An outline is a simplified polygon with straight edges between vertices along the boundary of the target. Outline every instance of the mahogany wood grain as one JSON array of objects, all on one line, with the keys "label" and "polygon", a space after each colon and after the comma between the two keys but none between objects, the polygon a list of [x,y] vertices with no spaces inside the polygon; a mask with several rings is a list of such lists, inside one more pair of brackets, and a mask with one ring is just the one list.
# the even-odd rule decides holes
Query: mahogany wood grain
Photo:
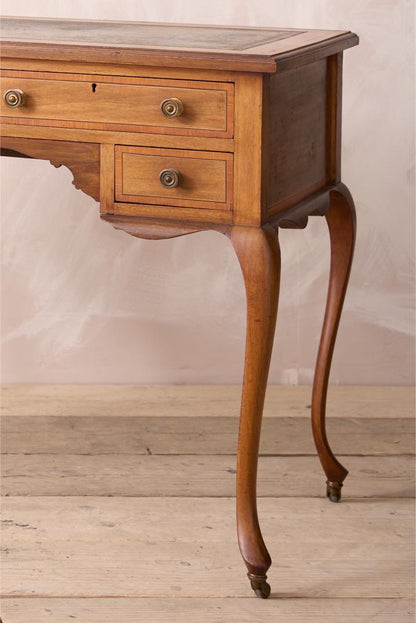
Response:
[{"label": "mahogany wood grain", "polygon": [[115,160],[114,145],[108,144],[100,144],[100,151],[101,162],[100,167],[100,213],[110,213],[113,211],[115,188],[115,177],[114,173],[115,167]]},{"label": "mahogany wood grain", "polygon": [[271,216],[322,188],[328,183],[327,170],[328,155],[327,150],[328,99],[327,84],[327,60],[321,60],[303,67],[270,77],[269,82],[268,149],[269,166],[268,181],[268,212]]},{"label": "mahogany wood grain", "polygon": [[288,52],[280,54],[276,59],[278,72],[283,72],[292,69],[298,68],[325,58],[328,58],[354,46],[358,45],[359,41],[358,37],[352,33],[346,33],[328,40],[322,43],[315,43],[303,48],[303,47],[293,52]]},{"label": "mahogany wood grain", "polygon": [[234,224],[259,226],[261,224],[264,200],[264,174],[265,156],[262,150],[263,144],[263,106],[267,105],[264,99],[264,80],[262,75],[244,73],[236,76],[235,93],[235,145],[234,168]]},{"label": "mahogany wood grain", "polygon": [[[135,235],[139,237],[140,228],[143,224],[145,234],[152,217],[158,226],[158,239],[163,239],[163,227],[167,228],[166,237],[171,237],[172,228],[182,228],[184,224],[194,230],[198,227],[198,231],[207,229],[229,233],[233,225],[230,213],[186,208],[180,208],[180,222],[175,219],[177,215],[176,208],[137,204],[124,204],[114,203],[114,215],[105,215],[101,217],[113,223],[117,220],[118,229],[123,229],[126,223],[130,226],[136,217]],[[336,190],[338,186],[333,186],[313,195],[276,215],[268,222],[273,228],[300,229],[305,228],[310,216],[324,216],[328,210],[329,202],[329,194],[332,190]]]},{"label": "mahogany wood grain", "polygon": [[238,444],[237,469],[237,525],[240,550],[247,567],[253,588],[261,591],[266,586],[266,573],[272,561],[263,540],[258,519],[256,497],[257,463],[263,408],[275,328],[278,302],[280,275],[280,252],[277,231],[268,225],[263,228],[245,227],[234,227],[231,232],[231,240],[240,263],[245,283],[247,303],[247,329],[245,363]]},{"label": "mahogany wood grain", "polygon": [[[116,229],[123,231],[133,236],[150,240],[157,240],[177,237],[206,230],[208,226],[204,223],[198,224],[184,221],[178,222],[174,222],[160,219],[156,221],[154,218],[140,218],[123,215],[102,214],[101,219],[107,221]],[[218,231],[222,231],[224,227],[218,226]]]},{"label": "mahogany wood grain", "polygon": [[66,166],[72,173],[74,177],[73,182],[74,186],[92,197],[98,202],[100,198],[100,145],[90,143],[36,140],[31,138],[18,138],[2,137],[1,145],[2,155],[10,155],[49,160],[55,167]]},{"label": "mahogany wood grain", "polygon": [[89,62],[41,59],[9,57],[2,60],[2,65],[5,69],[21,71],[36,71],[62,73],[91,74],[92,67],[97,75],[104,75],[141,77],[166,79],[223,82],[234,82],[235,72],[223,69],[218,70],[194,68],[190,65],[183,67],[170,67],[165,65],[153,66],[144,66],[139,64],[103,63],[93,65]]},{"label": "mahogany wood grain", "polygon": [[343,53],[341,52],[328,58],[328,124],[328,155],[327,162],[328,166],[327,175],[333,185],[341,182],[341,140],[342,118],[342,83]]},{"label": "mahogany wood grain", "polygon": [[[135,202],[140,203],[216,210],[230,210],[232,205],[232,167],[233,159],[232,154],[211,152],[155,149],[138,147],[116,146],[116,168],[115,197],[118,202]],[[163,188],[158,175],[165,169],[175,169],[181,174],[181,181],[176,188]]]},{"label": "mahogany wood grain", "polygon": [[65,141],[76,141],[97,143],[136,145],[152,147],[187,149],[193,150],[227,152],[234,152],[234,139],[224,139],[209,137],[174,135],[159,133],[118,131],[60,127],[53,127],[16,124],[13,119],[9,123],[7,118],[1,118],[0,131],[2,136],[17,137],[24,138],[24,137],[49,140],[54,140],[58,136]]},{"label": "mahogany wood grain", "polygon": [[332,453],[326,434],[325,419],[327,392],[331,363],[339,324],[353,257],[356,229],[356,219],[354,203],[351,195],[345,185],[341,184],[330,192],[330,203],[326,218],[329,231],[331,246],[331,264],[328,294],[325,315],[315,370],[312,397],[312,426],[314,438],[320,460],[328,480],[328,495],[335,499],[340,498],[341,486],[348,472],[339,462]]},{"label": "mahogany wood grain", "polygon": [[[107,129],[131,131],[144,130],[167,134],[188,134],[206,136],[233,137],[233,86],[229,84],[189,81],[118,77],[93,74],[80,75],[71,73],[49,73],[7,70],[2,72],[1,91],[17,88],[26,94],[26,103],[21,107],[10,110],[1,99],[0,106],[2,117],[13,119],[14,123],[50,125],[57,127],[74,127],[94,129]],[[163,100],[174,97],[180,99],[185,107],[182,115],[167,119],[161,112],[160,106]]]},{"label": "mahogany wood grain", "polygon": [[177,224],[183,221],[204,224],[206,229],[216,229],[217,224],[233,225],[233,213],[229,210],[210,209],[206,207],[202,209],[193,207],[159,205],[153,204],[135,203],[115,202],[113,206],[113,213],[116,215],[137,216],[139,218],[153,218],[157,221],[161,220],[166,221],[171,221]]},{"label": "mahogany wood grain", "polygon": [[293,205],[286,209],[281,211],[269,220],[270,224],[277,228],[296,229],[302,229],[306,227],[310,216],[324,216],[328,210],[329,200],[329,193],[332,187],[326,187]]}]

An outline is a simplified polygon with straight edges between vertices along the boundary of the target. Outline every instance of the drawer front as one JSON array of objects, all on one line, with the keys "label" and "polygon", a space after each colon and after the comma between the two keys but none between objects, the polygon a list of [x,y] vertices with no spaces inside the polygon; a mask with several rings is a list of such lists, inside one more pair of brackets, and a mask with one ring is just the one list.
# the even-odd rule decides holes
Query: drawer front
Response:
[{"label": "drawer front", "polygon": [[232,205],[232,154],[171,149],[159,149],[139,147],[115,146],[115,197],[118,202],[134,203],[221,210],[230,210]]},{"label": "drawer front", "polygon": [[[3,72],[1,91],[1,115],[19,123],[26,123],[64,127],[80,127],[90,129],[104,129],[109,128],[117,130],[159,132],[177,134],[188,134],[229,137],[233,136],[233,84],[172,80],[65,74],[38,74],[34,72]],[[17,89],[24,93],[23,105],[14,108],[6,106],[3,97],[7,91]]]}]

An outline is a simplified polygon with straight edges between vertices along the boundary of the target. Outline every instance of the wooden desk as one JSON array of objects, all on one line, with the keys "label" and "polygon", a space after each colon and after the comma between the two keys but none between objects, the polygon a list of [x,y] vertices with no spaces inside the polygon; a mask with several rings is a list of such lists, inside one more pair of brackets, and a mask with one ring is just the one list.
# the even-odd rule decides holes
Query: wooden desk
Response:
[{"label": "wooden desk", "polygon": [[205,230],[218,230],[230,238],[242,267],[247,295],[247,337],[237,462],[237,520],[239,545],[253,590],[264,599],[271,592],[265,576],[271,562],[259,528],[256,504],[256,472],[262,413],[277,313],[280,272],[278,227],[304,228],[310,215],[326,216],[331,242],[331,273],[323,330],[317,359],[312,400],[312,421],[314,438],[327,481],[327,496],[337,502],[347,471],[332,454],[325,432],[325,406],[331,359],[351,265],[355,235],[355,212],[351,195],[340,180],[342,51],[359,43],[356,35],[342,31],[260,29],[94,21],[4,18],[2,30],[2,151],[3,155],[46,159],[56,166],[66,165],[73,173],[75,186],[100,202],[101,218],[135,237],[153,239],[168,238]]}]

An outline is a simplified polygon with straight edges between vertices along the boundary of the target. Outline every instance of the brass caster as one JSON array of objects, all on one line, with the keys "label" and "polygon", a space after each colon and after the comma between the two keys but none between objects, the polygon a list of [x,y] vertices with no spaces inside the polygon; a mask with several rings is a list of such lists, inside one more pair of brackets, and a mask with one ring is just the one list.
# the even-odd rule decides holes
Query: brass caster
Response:
[{"label": "brass caster", "polygon": [[257,576],[248,572],[248,577],[250,581],[251,587],[254,591],[257,597],[262,599],[266,599],[270,596],[271,589],[270,585],[266,581],[267,576]]},{"label": "brass caster", "polygon": [[341,498],[341,493],[342,483],[327,481],[326,480],[327,487],[327,491],[326,489],[327,496],[331,502],[337,503],[340,502]]}]

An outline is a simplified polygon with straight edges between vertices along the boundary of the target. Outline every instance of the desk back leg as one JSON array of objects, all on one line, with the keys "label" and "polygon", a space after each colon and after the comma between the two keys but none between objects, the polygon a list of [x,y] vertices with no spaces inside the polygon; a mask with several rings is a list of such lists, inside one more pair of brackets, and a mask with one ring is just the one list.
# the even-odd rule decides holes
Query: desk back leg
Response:
[{"label": "desk back leg", "polygon": [[331,501],[336,502],[340,501],[342,484],[348,473],[347,469],[338,461],[331,450],[327,437],[325,423],[327,391],[331,364],[335,343],[352,262],[355,242],[356,220],[354,203],[350,193],[344,184],[340,184],[330,192],[330,203],[326,218],[329,230],[331,250],[331,264],[328,293],[324,321],[315,370],[312,398],[312,426],[315,443],[322,466],[327,478],[327,495]]}]

